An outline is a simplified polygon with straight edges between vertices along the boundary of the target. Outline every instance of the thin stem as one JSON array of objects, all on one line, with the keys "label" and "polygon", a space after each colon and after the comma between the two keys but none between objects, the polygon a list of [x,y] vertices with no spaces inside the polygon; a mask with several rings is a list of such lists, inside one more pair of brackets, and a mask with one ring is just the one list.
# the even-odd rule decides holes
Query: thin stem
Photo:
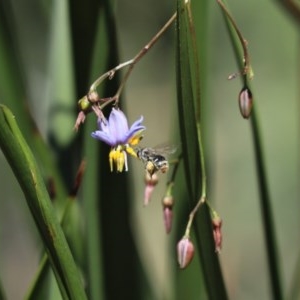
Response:
[{"label": "thin stem", "polygon": [[199,123],[197,123],[197,130],[198,140],[200,151],[200,155],[201,173],[202,187],[201,198],[206,199],[207,180],[205,163],[205,159],[203,146],[202,139],[201,131],[201,127]]},{"label": "thin stem", "polygon": [[[243,61],[244,67],[242,71],[242,75],[244,75],[248,74],[249,75],[249,79],[252,79],[253,75],[250,63],[250,58],[248,50],[248,43],[246,39],[243,36],[237,25],[237,24],[231,15],[229,11],[221,0],[217,0],[218,3],[227,17],[226,19],[229,20],[235,31],[239,39],[243,49]],[[232,79],[236,77],[237,75],[236,73],[229,76],[228,79]]]},{"label": "thin stem", "polygon": [[175,161],[169,162],[174,164],[174,166],[169,182],[170,183],[175,181],[176,173],[177,175],[178,168],[182,159],[182,152]]},{"label": "thin stem", "polygon": [[95,91],[98,86],[107,78],[110,77],[108,78],[112,79],[115,73],[125,67],[133,63],[133,59],[126,61],[111,69],[102,75],[91,85],[90,89],[90,93]]},{"label": "thin stem", "polygon": [[118,104],[120,95],[123,90],[126,83],[136,63],[145,55],[172,24],[175,21],[177,13],[174,13],[170,19],[167,22],[151,40],[138,52],[134,58],[118,65],[99,77],[95,82],[91,85],[89,93],[94,92],[98,86],[102,83],[102,81],[108,78],[112,79],[116,72],[120,70],[125,67],[130,66],[125,74],[115,95],[111,99],[101,106],[101,109],[114,101],[117,106]]},{"label": "thin stem", "polygon": [[207,200],[203,197],[201,197],[198,201],[196,205],[191,212],[189,216],[189,218],[186,229],[184,236],[186,237],[190,237],[190,232],[193,222],[195,216],[199,209],[206,201]]}]

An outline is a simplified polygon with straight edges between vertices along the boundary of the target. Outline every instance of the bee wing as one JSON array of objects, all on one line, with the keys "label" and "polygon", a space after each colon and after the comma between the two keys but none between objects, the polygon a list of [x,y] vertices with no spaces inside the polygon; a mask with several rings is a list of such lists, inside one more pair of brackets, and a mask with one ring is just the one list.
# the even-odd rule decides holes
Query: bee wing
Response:
[{"label": "bee wing", "polygon": [[157,154],[166,155],[170,155],[176,152],[177,150],[177,146],[168,144],[162,144],[158,145],[151,149]]}]

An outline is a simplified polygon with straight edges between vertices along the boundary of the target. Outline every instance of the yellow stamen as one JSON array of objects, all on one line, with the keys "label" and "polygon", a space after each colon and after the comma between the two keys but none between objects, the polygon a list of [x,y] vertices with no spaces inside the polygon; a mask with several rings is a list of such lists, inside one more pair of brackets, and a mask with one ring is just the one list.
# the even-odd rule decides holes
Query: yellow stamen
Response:
[{"label": "yellow stamen", "polygon": [[129,146],[126,147],[126,152],[131,155],[135,157],[136,159],[137,157],[137,155],[133,148]]},{"label": "yellow stamen", "polygon": [[123,170],[124,164],[125,162],[124,153],[123,151],[119,151],[118,154],[117,158],[116,159],[117,170],[118,172],[122,172]]},{"label": "yellow stamen", "polygon": [[114,164],[118,172],[122,172],[125,165],[125,171],[127,171],[128,170],[127,165],[127,155],[125,151],[124,152],[124,147],[123,145],[119,145],[116,147],[111,149],[109,156],[110,170],[113,171],[113,166]]},{"label": "yellow stamen", "polygon": [[116,150],[114,149],[112,149],[109,154],[109,158],[110,170],[112,173],[113,169],[113,163],[115,159],[115,154]]}]

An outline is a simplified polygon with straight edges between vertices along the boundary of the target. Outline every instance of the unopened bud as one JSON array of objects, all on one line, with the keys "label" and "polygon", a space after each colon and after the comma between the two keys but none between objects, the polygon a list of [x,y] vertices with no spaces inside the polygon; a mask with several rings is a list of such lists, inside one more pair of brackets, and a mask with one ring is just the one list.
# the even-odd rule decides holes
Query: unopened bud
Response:
[{"label": "unopened bud", "polygon": [[156,173],[152,174],[153,175],[149,174],[150,173],[146,171],[145,174],[144,180],[146,185],[150,185],[155,186],[158,182],[158,177]]},{"label": "unopened bud", "polygon": [[171,193],[172,193],[173,182],[172,182],[168,184],[166,193],[162,200],[163,212],[165,229],[167,234],[168,234],[171,232],[173,216],[173,211],[172,211],[174,204],[174,199]]},{"label": "unopened bud", "polygon": [[165,209],[165,207],[172,208],[174,204],[174,199],[172,195],[165,195],[162,200],[162,204]]},{"label": "unopened bud", "polygon": [[97,92],[95,91],[93,91],[89,93],[88,96],[89,101],[93,103],[97,103],[100,99],[100,98]]},{"label": "unopened bud", "polygon": [[213,230],[213,234],[215,243],[215,250],[218,254],[221,250],[222,244],[222,233],[221,231],[222,221],[220,217],[216,217],[212,219]]},{"label": "unopened bud", "polygon": [[239,108],[242,116],[247,119],[249,118],[251,113],[253,102],[252,94],[250,90],[246,87],[244,87],[241,91],[239,95]]},{"label": "unopened bud", "polygon": [[164,223],[165,229],[167,234],[169,234],[170,233],[172,228],[173,212],[171,208],[169,207],[164,207],[163,211]]},{"label": "unopened bud", "polygon": [[190,239],[186,237],[184,237],[178,242],[177,247],[177,255],[179,266],[182,269],[186,268],[189,265],[193,258],[194,252],[194,246]]},{"label": "unopened bud", "polygon": [[156,173],[155,173],[152,175],[150,175],[147,171],[145,174],[145,181],[146,187],[145,185],[144,199],[144,203],[145,207],[150,201],[150,199],[152,195],[153,191],[155,187],[158,182],[158,177]]},{"label": "unopened bud", "polygon": [[92,106],[90,101],[89,101],[87,96],[85,96],[79,100],[78,103],[78,108],[80,111],[87,112],[91,110],[91,106]]}]

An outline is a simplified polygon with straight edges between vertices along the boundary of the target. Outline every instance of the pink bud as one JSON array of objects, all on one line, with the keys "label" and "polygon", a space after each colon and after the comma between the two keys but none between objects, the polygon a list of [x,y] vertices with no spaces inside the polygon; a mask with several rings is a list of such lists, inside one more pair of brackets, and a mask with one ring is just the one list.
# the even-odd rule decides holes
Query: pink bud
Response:
[{"label": "pink bud", "polygon": [[172,209],[174,204],[174,199],[172,195],[168,195],[168,194],[164,196],[162,200],[163,209],[164,223],[167,235],[168,234],[171,232],[172,225],[173,213]]},{"label": "pink bud", "polygon": [[167,207],[172,208],[174,204],[174,199],[172,195],[165,195],[162,200],[162,204],[164,208]]},{"label": "pink bud", "polygon": [[158,182],[158,177],[156,173],[152,174],[149,174],[149,172],[146,172],[145,175],[144,180],[146,185],[151,185],[155,186]]},{"label": "pink bud", "polygon": [[253,102],[252,94],[250,90],[246,87],[244,87],[241,91],[239,95],[239,106],[242,117],[248,119],[250,116],[252,108]]},{"label": "pink bud", "polygon": [[152,176],[147,172],[146,171],[145,178],[145,185],[146,183],[144,194],[144,204],[145,206],[149,204],[153,191],[155,187],[158,182],[158,177],[156,173],[155,172]]},{"label": "pink bud", "polygon": [[182,269],[186,268],[189,265],[193,258],[194,252],[194,246],[190,239],[186,237],[184,237],[178,242],[177,247],[177,255],[179,266]]},{"label": "pink bud", "polygon": [[215,250],[218,254],[221,250],[222,244],[222,234],[221,230],[222,222],[221,218],[217,217],[216,217],[212,219],[213,230],[213,234],[215,243]]},{"label": "pink bud", "polygon": [[165,229],[167,234],[169,234],[171,232],[172,226],[173,213],[171,208],[167,207],[164,207],[163,211],[164,223]]}]

